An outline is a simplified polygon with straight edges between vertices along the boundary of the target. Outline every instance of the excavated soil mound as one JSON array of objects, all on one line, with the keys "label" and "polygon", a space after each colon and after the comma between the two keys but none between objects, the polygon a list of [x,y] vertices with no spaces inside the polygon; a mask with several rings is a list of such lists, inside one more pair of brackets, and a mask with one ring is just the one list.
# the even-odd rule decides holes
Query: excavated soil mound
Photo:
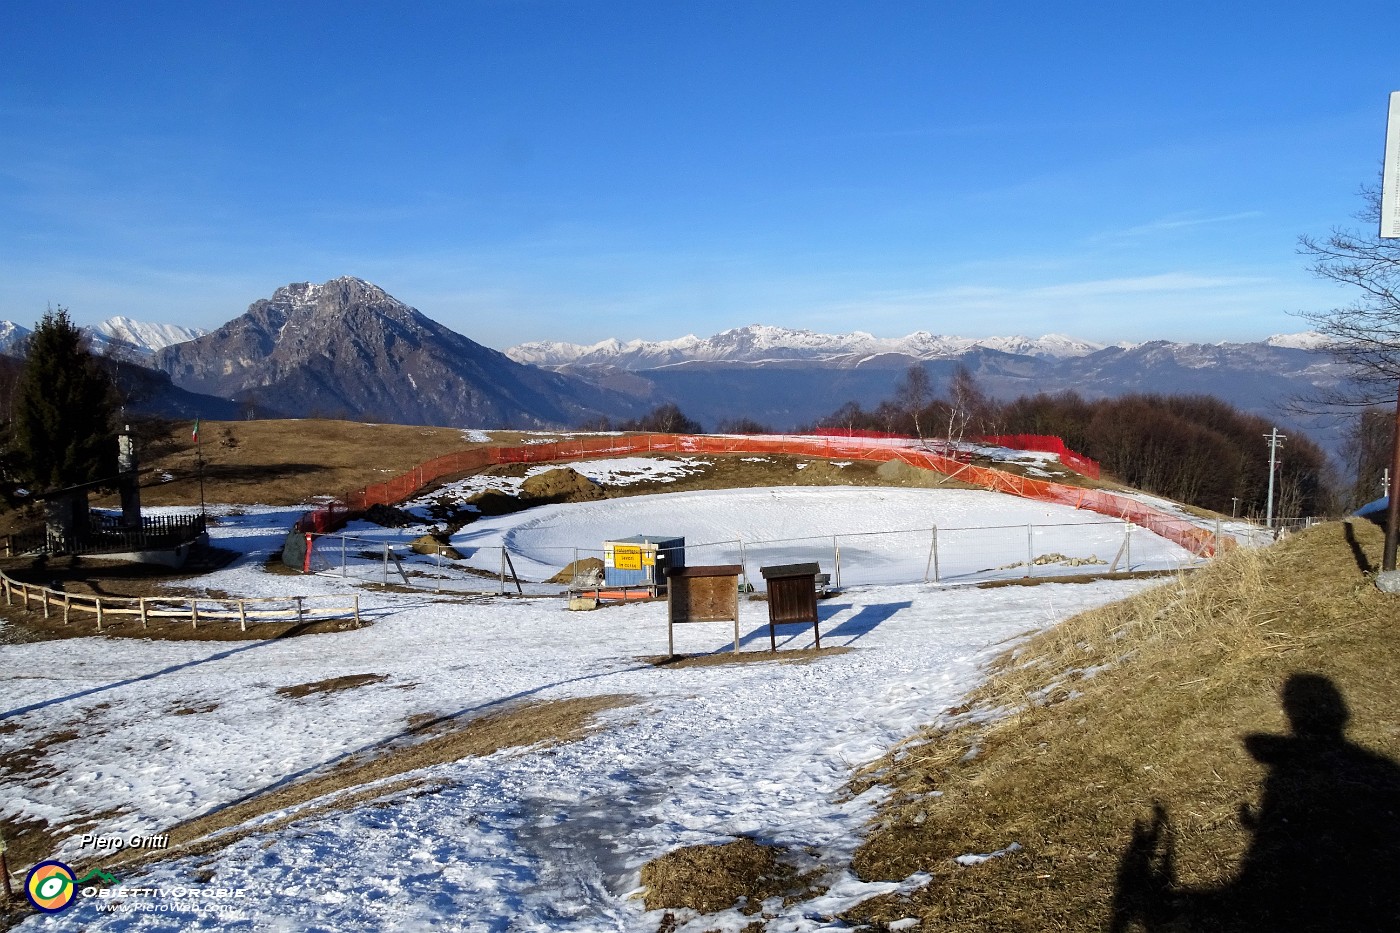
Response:
[{"label": "excavated soil mound", "polygon": [[421,519],[401,509],[381,504],[373,504],[364,512],[364,519],[384,527],[405,527],[420,523]]},{"label": "excavated soil mound", "polygon": [[432,534],[424,534],[413,540],[410,545],[411,550],[416,553],[435,556],[440,553],[443,558],[454,560],[462,559],[463,555],[444,541]]},{"label": "excavated soil mound", "polygon": [[939,479],[944,478],[939,474],[918,468],[900,460],[890,460],[880,465],[875,472],[879,478],[893,485],[916,487],[923,487],[937,485]]},{"label": "excavated soil mound", "polygon": [[496,490],[488,490],[468,497],[465,503],[475,507],[479,515],[488,517],[509,514],[520,511],[527,507],[532,503],[527,503],[516,497]]},{"label": "excavated soil mound", "polygon": [[528,478],[522,483],[521,498],[529,500],[536,504],[595,501],[606,498],[606,493],[600,485],[568,467],[550,470]]},{"label": "excavated soil mound", "polygon": [[600,585],[604,578],[604,563],[601,559],[589,557],[572,562],[547,582],[561,584],[570,584],[576,581],[582,586],[591,586]]}]

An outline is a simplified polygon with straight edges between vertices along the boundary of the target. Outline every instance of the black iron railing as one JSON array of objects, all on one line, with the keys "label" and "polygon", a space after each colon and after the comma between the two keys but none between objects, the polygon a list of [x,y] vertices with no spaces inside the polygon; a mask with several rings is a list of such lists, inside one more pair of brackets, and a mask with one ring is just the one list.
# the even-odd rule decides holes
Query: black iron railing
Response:
[{"label": "black iron railing", "polygon": [[88,555],[172,549],[194,541],[206,532],[206,516],[196,513],[177,515],[143,516],[139,526],[124,523],[119,516],[95,512],[90,514],[89,530],[86,534],[74,539],[50,533],[44,528],[9,536],[4,550],[6,555],[46,554],[51,556]]}]

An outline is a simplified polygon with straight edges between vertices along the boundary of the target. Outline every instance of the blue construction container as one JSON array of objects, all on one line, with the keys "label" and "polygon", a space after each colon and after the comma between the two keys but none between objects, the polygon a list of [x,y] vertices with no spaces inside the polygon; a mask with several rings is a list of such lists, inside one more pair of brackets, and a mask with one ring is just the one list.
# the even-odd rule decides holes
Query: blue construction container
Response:
[{"label": "blue construction container", "polygon": [[604,542],[604,581],[606,586],[650,587],[655,590],[664,589],[666,584],[666,567],[685,567],[685,539],[681,537],[635,535]]}]

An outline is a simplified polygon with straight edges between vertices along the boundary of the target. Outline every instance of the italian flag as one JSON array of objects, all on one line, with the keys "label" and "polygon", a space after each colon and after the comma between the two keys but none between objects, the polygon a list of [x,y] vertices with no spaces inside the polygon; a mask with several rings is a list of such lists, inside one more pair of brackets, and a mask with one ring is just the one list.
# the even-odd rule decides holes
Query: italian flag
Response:
[{"label": "italian flag", "polygon": [[192,429],[192,442],[197,443],[199,439],[200,421],[197,416]]}]

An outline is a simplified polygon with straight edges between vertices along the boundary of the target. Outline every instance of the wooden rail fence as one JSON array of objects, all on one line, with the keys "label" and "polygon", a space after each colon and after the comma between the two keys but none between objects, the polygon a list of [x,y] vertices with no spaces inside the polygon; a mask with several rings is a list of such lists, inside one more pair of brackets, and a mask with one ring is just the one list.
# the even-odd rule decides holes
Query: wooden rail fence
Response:
[{"label": "wooden rail fence", "polygon": [[241,631],[247,631],[249,625],[264,622],[293,622],[298,623],[350,618],[356,627],[360,627],[359,596],[352,595],[349,602],[338,596],[307,596],[240,598],[190,597],[113,597],[77,594],[19,581],[0,570],[0,585],[7,606],[21,600],[25,609],[41,607],[46,618],[61,610],[64,624],[70,624],[73,612],[86,612],[95,617],[98,632],[117,617],[138,617],[144,629],[154,620],[188,621],[196,630],[200,624],[238,620]]}]

